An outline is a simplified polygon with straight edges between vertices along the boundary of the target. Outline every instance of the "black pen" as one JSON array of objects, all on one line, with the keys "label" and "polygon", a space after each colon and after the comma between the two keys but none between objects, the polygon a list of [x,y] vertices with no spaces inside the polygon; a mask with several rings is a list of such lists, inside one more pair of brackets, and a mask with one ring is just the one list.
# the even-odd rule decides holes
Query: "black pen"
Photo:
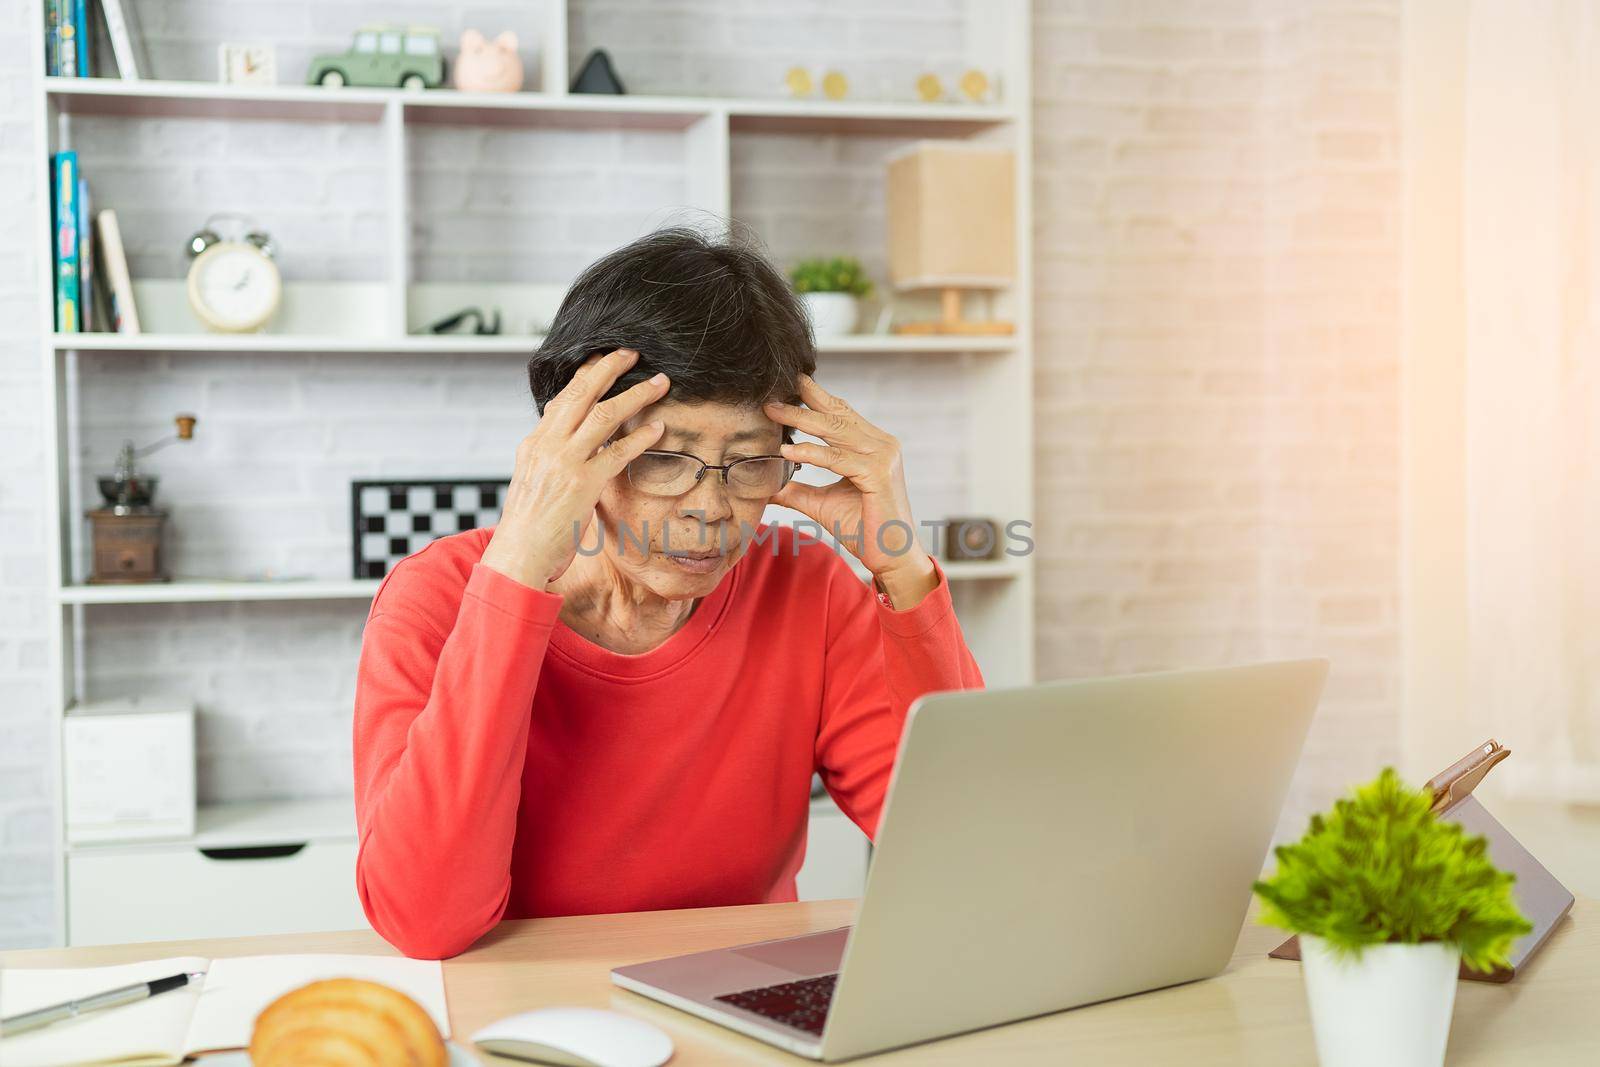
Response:
[{"label": "black pen", "polygon": [[0,1019],[0,1037],[6,1037],[88,1012],[143,1000],[170,990],[181,988],[204,977],[205,971],[179,974],[160,979],[136,983],[90,996]]}]

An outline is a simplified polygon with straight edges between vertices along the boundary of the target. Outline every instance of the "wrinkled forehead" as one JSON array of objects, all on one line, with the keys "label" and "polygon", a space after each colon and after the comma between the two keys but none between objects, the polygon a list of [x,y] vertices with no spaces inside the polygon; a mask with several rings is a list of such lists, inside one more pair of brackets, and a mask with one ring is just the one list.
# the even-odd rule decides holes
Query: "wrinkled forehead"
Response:
[{"label": "wrinkled forehead", "polygon": [[782,438],[782,427],[769,418],[758,406],[715,401],[681,402],[668,399],[646,407],[624,424],[625,432],[657,418],[664,423],[664,432],[655,447],[688,451],[699,449],[714,450],[751,445],[773,446]]}]

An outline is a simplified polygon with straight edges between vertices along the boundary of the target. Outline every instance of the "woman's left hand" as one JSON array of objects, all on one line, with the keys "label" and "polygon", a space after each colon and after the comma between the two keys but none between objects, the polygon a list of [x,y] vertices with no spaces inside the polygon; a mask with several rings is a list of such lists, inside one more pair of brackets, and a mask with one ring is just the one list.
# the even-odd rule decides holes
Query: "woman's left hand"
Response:
[{"label": "woman's left hand", "polygon": [[813,519],[859,558],[899,610],[912,607],[939,584],[936,569],[917,537],[906,488],[899,440],[867,421],[843,399],[826,392],[808,375],[799,376],[800,395],[806,407],[774,402],[763,405],[771,419],[822,439],[824,444],[805,442],[781,445],[781,454],[792,461],[817,466],[840,475],[840,480],[822,487],[791,481],[771,502],[797,510]]}]

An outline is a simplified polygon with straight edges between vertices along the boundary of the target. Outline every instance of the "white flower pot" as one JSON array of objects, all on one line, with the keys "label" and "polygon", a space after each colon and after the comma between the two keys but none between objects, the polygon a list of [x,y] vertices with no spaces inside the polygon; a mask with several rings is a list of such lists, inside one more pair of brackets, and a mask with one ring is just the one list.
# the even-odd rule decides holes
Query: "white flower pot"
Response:
[{"label": "white flower pot", "polygon": [[1444,1060],[1454,1003],[1460,959],[1459,947],[1442,943],[1406,944],[1396,943],[1366,946],[1358,958],[1336,956],[1322,938],[1301,934],[1303,972],[1320,1067],[1438,1067]]},{"label": "white flower pot", "polygon": [[858,298],[848,293],[836,292],[809,292],[800,294],[812,324],[814,336],[818,338],[837,336],[852,333],[857,325],[859,310]]}]

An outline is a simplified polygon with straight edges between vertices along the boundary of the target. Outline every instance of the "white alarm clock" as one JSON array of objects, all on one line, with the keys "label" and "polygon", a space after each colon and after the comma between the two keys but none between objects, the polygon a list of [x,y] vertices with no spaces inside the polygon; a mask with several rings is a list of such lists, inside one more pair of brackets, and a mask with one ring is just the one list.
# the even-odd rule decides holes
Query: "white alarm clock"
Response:
[{"label": "white alarm clock", "polygon": [[224,42],[218,47],[219,65],[219,81],[228,84],[267,86],[276,85],[277,77],[274,47],[269,44],[244,44]]},{"label": "white alarm clock", "polygon": [[223,216],[214,216],[190,239],[189,253],[193,258],[187,277],[187,293],[191,310],[206,327],[219,332],[242,333],[260,330],[272,317],[280,305],[282,294],[281,277],[273,257],[273,243],[263,231],[251,230],[240,239],[222,239],[211,227],[212,221]]}]

